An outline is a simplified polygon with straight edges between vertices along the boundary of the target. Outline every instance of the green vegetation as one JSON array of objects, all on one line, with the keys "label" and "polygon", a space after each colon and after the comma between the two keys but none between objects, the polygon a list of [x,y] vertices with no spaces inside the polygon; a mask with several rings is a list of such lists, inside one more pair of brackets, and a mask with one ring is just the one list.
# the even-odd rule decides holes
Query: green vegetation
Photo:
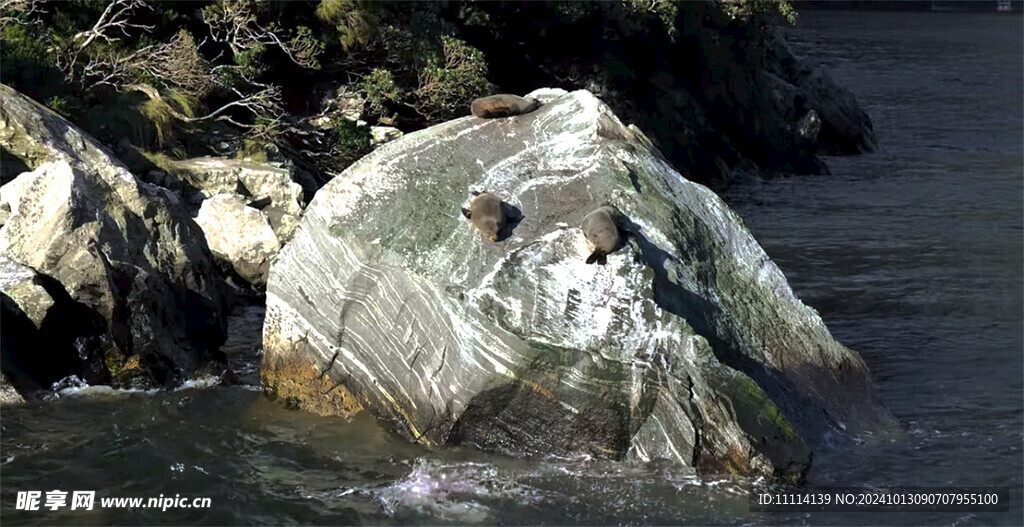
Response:
[{"label": "green vegetation", "polygon": [[797,20],[797,13],[791,2],[787,0],[738,0],[722,2],[723,10],[732,17],[746,21],[755,20],[770,20],[776,15],[789,24],[795,24]]},{"label": "green vegetation", "polygon": [[[674,57],[673,72],[700,67],[697,55],[708,26],[740,41],[780,20],[793,21],[796,15],[790,3],[761,0],[711,0],[683,3],[666,0],[621,0],[617,2],[534,2],[518,4],[467,1],[443,2],[379,2],[359,0],[294,1],[228,0],[193,2],[162,2],[143,0],[73,0],[55,3],[38,0],[2,0],[0,19],[0,80],[43,102],[111,145],[125,139],[138,147],[153,151],[175,150],[191,156],[213,153],[201,138],[212,129],[228,130],[258,144],[274,143],[298,164],[315,174],[334,173],[369,151],[369,132],[327,110],[314,94],[320,86],[337,93],[339,87],[365,101],[360,117],[367,125],[386,124],[410,131],[467,114],[470,100],[496,91],[523,92],[542,86],[586,89],[632,101],[654,74],[652,56]],[[332,126],[310,126],[312,119]]]},{"label": "green vegetation", "polygon": [[397,86],[391,73],[384,69],[376,68],[361,80],[360,86],[366,95],[367,102],[370,112],[376,115],[381,116],[385,114],[389,104],[396,103],[401,99],[402,93],[401,89]]}]

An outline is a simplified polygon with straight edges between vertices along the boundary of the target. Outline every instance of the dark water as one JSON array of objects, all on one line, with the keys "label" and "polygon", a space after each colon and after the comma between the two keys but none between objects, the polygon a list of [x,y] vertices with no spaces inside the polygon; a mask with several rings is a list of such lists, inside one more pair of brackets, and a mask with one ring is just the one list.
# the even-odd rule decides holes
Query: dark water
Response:
[{"label": "dark water", "polygon": [[[797,50],[831,66],[838,81],[851,88],[871,115],[883,149],[869,156],[828,159],[832,177],[741,181],[725,195],[788,277],[799,297],[819,311],[837,338],[862,354],[872,370],[887,406],[908,426],[907,440],[853,447],[817,456],[808,480],[813,485],[1000,486],[1013,488],[1010,513],[943,513],[749,514],[746,495],[754,481],[705,481],[659,467],[631,467],[585,459],[516,460],[460,450],[428,454],[388,435],[367,417],[350,422],[289,411],[250,389],[195,386],[168,393],[126,393],[94,388],[72,389],[56,400],[3,410],[0,429],[0,523],[14,524],[407,524],[411,523],[682,524],[1024,524],[1021,507],[1024,430],[1024,334],[1022,304],[1024,206],[1021,17],[971,14],[806,12],[793,34]],[[169,510],[15,511],[17,490],[97,490],[97,497],[202,496],[212,499],[211,509]],[[258,309],[239,316],[233,349],[251,352],[259,336]]]}]

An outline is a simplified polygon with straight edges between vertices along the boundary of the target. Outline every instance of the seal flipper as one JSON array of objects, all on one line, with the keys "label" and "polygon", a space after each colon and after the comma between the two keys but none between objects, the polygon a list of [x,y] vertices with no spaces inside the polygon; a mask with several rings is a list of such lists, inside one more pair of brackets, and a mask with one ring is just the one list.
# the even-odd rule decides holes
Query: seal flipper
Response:
[{"label": "seal flipper", "polygon": [[472,191],[471,190],[471,195],[475,197],[476,196],[478,196],[482,193],[479,191],[474,191],[476,190]]},{"label": "seal flipper", "polygon": [[607,263],[606,254],[599,250],[594,250],[591,254],[586,260],[585,264],[592,264],[596,262],[600,265],[604,265]]},{"label": "seal flipper", "polygon": [[461,208],[462,215],[467,219],[471,219],[471,211],[465,207]]}]

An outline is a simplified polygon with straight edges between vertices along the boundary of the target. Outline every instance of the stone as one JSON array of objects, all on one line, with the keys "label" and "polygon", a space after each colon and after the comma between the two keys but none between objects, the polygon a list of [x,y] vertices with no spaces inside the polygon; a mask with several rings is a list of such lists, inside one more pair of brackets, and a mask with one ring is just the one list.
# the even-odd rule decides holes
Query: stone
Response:
[{"label": "stone", "polygon": [[56,302],[38,279],[38,274],[30,268],[19,264],[0,254],[0,291],[11,298],[25,314],[36,328],[40,328]]},{"label": "stone", "polygon": [[2,298],[2,315],[3,333],[0,349],[0,370],[7,381],[20,394],[30,395],[68,377],[82,378],[94,383],[108,383],[110,378],[99,349],[103,347],[103,320],[89,307],[73,300],[60,283],[0,254],[0,294]]},{"label": "stone", "polygon": [[[73,309],[82,328],[37,323],[50,318],[44,302],[28,303],[26,295],[16,301],[5,293],[5,337],[8,332],[8,318],[28,335],[31,327],[43,337],[59,340],[54,351],[27,338],[5,345],[4,355],[37,353],[58,355],[57,349],[71,346],[82,360],[76,375],[91,382],[115,382],[126,365],[135,364],[151,385],[176,385],[203,364],[221,360],[218,347],[225,337],[226,292],[200,230],[176,197],[166,189],[139,181],[106,147],[56,114],[6,86],[0,84],[0,145],[32,169],[0,187],[0,202],[11,211],[0,232],[0,252],[11,261],[37,273],[51,297],[68,296],[55,304]],[[21,372],[38,376],[54,372]]]},{"label": "stone", "polygon": [[363,116],[363,109],[365,106],[365,99],[350,92],[348,86],[342,86],[336,90],[331,98],[325,101],[323,105],[325,110],[344,119],[355,122],[361,120]]},{"label": "stone", "polygon": [[871,120],[858,104],[854,95],[835,81],[824,67],[811,65],[799,59],[781,35],[773,34],[767,42],[765,69],[758,72],[760,77],[771,90],[786,92],[784,96],[775,100],[773,111],[780,121],[793,124],[803,132],[806,118],[813,112],[811,131],[815,132],[809,140],[814,150],[833,155],[856,154],[875,151],[877,145]]},{"label": "stone", "polygon": [[0,374],[0,405],[17,404],[25,402],[24,398],[20,395],[8,380],[4,374]]},{"label": "stone", "polygon": [[370,128],[371,138],[371,145],[376,146],[399,138],[404,134],[398,128],[387,126],[374,126]]},{"label": "stone", "polygon": [[265,285],[270,263],[280,249],[280,244],[271,225],[261,211],[247,206],[243,200],[232,194],[220,194],[204,201],[196,218],[197,223],[203,231],[208,245],[215,255],[228,261],[239,275],[251,284],[259,286]]},{"label": "stone", "polygon": [[278,239],[285,241],[290,238],[302,212],[304,203],[302,186],[293,181],[291,170],[274,164],[245,160],[208,157],[202,157],[183,160],[171,161],[174,171],[189,185],[198,191],[195,201],[199,203],[219,194],[232,193],[245,200],[246,205],[269,199],[271,204],[283,215],[288,215],[292,218],[278,222],[274,231]]},{"label": "stone", "polygon": [[[584,90],[559,95],[545,91],[541,108],[524,116],[488,121],[465,117],[406,135],[375,150],[324,186],[311,201],[294,236],[271,267],[268,283],[262,376],[269,391],[313,412],[344,415],[364,408],[409,440],[432,446],[461,444],[516,454],[587,455],[633,461],[664,459],[703,471],[799,478],[809,465],[811,448],[835,437],[891,428],[895,421],[882,406],[861,357],[834,340],[816,312],[797,300],[782,274],[737,217],[712,191],[684,178],[667,163],[638,128],[624,126],[606,105]],[[631,243],[601,266],[586,265],[587,244],[578,226],[584,215],[608,202],[626,215]],[[458,211],[472,190],[495,192],[523,214],[509,238],[499,244],[482,241]]]}]

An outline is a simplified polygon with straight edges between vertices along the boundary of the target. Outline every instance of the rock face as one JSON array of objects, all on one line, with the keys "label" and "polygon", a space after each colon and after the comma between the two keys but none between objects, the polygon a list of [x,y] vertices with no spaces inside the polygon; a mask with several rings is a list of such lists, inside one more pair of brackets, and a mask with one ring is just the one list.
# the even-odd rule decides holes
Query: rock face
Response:
[{"label": "rock face", "polygon": [[247,206],[243,200],[233,194],[220,194],[204,201],[196,219],[197,224],[201,227],[209,247],[214,254],[230,262],[238,274],[251,283],[257,285],[264,285],[271,261],[280,249],[280,245],[274,231],[261,211]]},{"label": "rock face", "polygon": [[72,299],[60,283],[0,254],[0,291],[2,299],[3,334],[0,340],[0,368],[11,387],[21,393],[31,394],[49,387],[55,382],[72,375],[92,383],[107,383],[111,380],[97,349],[104,326],[102,318],[89,307]]},{"label": "rock face", "polygon": [[24,402],[24,399],[8,381],[4,374],[0,373],[0,405],[11,404],[15,404]]},{"label": "rock face", "polygon": [[[836,155],[856,154],[874,151],[877,147],[870,118],[860,107],[852,93],[835,82],[825,67],[813,66],[797,58],[783,38],[776,33],[769,41],[764,69],[758,72],[762,84],[769,87],[768,94],[774,114],[782,116],[784,132],[788,134],[793,130],[807,142],[804,146],[811,151]],[[812,136],[804,132],[807,121],[818,121],[811,126],[818,128]]]},{"label": "rock face", "polygon": [[[264,330],[263,382],[275,393],[315,412],[343,414],[366,407],[409,439],[430,445],[465,444],[516,453],[588,454],[619,459],[667,459],[704,470],[797,476],[809,465],[810,447],[840,430],[855,432],[891,426],[892,418],[879,402],[861,357],[834,341],[816,313],[796,299],[782,275],[732,211],[708,189],[681,177],[634,127],[627,127],[589,92],[548,90],[532,93],[544,103],[538,111],[512,118],[485,120],[470,117],[448,122],[385,144],[323,187],[311,202],[295,236],[270,269]],[[626,214],[631,245],[609,256],[606,266],[584,264],[589,251],[579,225],[586,214],[608,202]],[[474,189],[497,193],[523,215],[509,238],[499,243],[485,242],[459,213]]]},{"label": "rock face", "polygon": [[[220,359],[217,348],[224,338],[225,293],[199,229],[173,194],[162,188],[137,181],[124,165],[88,135],[40,105],[5,86],[0,86],[0,146],[32,168],[0,188],[0,202],[10,212],[0,231],[0,253],[20,268],[5,264],[4,274],[23,284],[17,295],[4,285],[4,358],[32,356],[33,364],[62,363],[58,358],[69,347],[82,362],[74,374],[92,381],[131,384],[140,379],[160,385],[177,383],[207,361]],[[17,388],[17,376],[44,385],[53,371],[31,369],[7,372]],[[59,341],[52,348],[28,337],[34,329]],[[67,316],[63,307],[74,308],[76,324],[65,326],[58,321]],[[56,316],[53,327],[48,321]]]}]

